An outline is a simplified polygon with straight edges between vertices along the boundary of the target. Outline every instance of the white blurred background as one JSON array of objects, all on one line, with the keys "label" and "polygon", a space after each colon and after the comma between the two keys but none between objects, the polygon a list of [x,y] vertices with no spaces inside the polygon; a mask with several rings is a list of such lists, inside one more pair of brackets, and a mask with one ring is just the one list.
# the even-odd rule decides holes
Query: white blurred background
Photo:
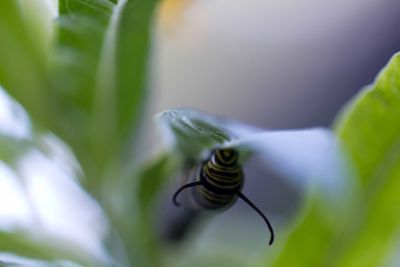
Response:
[{"label": "white blurred background", "polygon": [[400,1],[388,0],[319,1],[315,0],[296,1],[292,0],[271,1],[263,0],[165,0],[161,6],[154,46],[153,63],[153,108],[155,112],[174,107],[196,107],[202,110],[226,116],[268,128],[296,128],[321,125],[329,126],[342,105],[363,86],[371,83],[378,72],[386,63],[392,54],[400,50],[399,19]]}]

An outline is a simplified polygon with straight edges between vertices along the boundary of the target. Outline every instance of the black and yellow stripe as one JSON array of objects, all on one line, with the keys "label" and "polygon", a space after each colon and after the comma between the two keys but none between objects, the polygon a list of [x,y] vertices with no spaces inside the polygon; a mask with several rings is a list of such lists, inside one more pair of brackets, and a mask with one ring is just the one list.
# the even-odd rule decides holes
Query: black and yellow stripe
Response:
[{"label": "black and yellow stripe", "polygon": [[244,182],[244,177],[242,169],[238,162],[238,153],[235,149],[229,148],[220,148],[213,151],[210,156],[200,167],[195,181],[184,185],[176,191],[173,197],[173,201],[178,207],[179,204],[176,199],[179,193],[185,189],[188,188],[194,187],[192,191],[193,198],[201,208],[206,209],[218,209],[227,207],[233,204],[236,200],[239,197],[255,210],[266,222],[271,233],[271,238],[269,244],[273,243],[274,235],[272,227],[265,215],[241,192]]},{"label": "black and yellow stripe", "polygon": [[218,149],[214,151],[209,159],[203,163],[199,172],[199,179],[203,186],[198,188],[196,198],[198,203],[208,209],[216,209],[225,207],[233,203],[237,197],[237,192],[242,188],[243,182],[243,173],[241,168],[238,163],[238,153],[232,149],[227,148],[223,149]]}]

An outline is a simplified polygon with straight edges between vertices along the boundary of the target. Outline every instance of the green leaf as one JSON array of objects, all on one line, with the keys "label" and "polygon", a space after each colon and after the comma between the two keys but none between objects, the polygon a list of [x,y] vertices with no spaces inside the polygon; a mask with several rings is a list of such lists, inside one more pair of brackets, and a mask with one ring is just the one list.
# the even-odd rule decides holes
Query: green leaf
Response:
[{"label": "green leaf", "polygon": [[26,236],[22,234],[14,233],[10,233],[0,232],[0,250],[3,252],[9,252],[18,254],[22,256],[34,258],[39,259],[49,260],[56,259],[56,255],[54,255],[54,251],[49,251],[49,249],[34,242],[27,240]]},{"label": "green leaf", "polygon": [[[53,94],[54,124],[51,129],[59,136],[72,146],[85,170],[90,176],[95,174],[93,170],[95,165],[104,166],[98,157],[110,155],[109,151],[102,151],[96,156],[96,148],[97,138],[104,139],[103,135],[109,135],[109,131],[113,130],[113,125],[108,125],[109,121],[105,118],[104,125],[96,129],[99,137],[95,136],[93,122],[95,110],[95,99],[98,93],[99,77],[99,70],[102,60],[102,51],[114,6],[111,2],[104,0],[60,0],[59,5],[59,17],[56,21],[58,36],[54,49],[51,75]],[[113,106],[110,104],[110,114],[113,114]],[[116,140],[115,136],[109,140]]]},{"label": "green leaf", "polygon": [[39,27],[40,24],[36,23],[35,17],[30,16],[29,10],[23,10],[19,1],[0,1],[0,34],[1,38],[0,47],[0,84],[25,107],[40,126],[44,126],[48,124],[49,120],[49,90],[47,72],[47,59],[46,48],[49,46],[42,41],[49,39]]},{"label": "green leaf", "polygon": [[0,132],[0,160],[4,161],[8,163],[12,162],[28,148],[32,145],[30,139],[32,136],[31,121],[28,115],[21,105],[13,99],[0,87],[0,103],[1,107]]},{"label": "green leaf", "polygon": [[83,266],[74,262],[63,260],[48,261],[35,259],[36,258],[31,258],[23,257],[19,255],[11,254],[1,254],[0,257],[0,266],[3,267],[70,267],[75,266],[73,267],[78,267]]},{"label": "green leaf", "polygon": [[[151,18],[157,1],[60,0],[59,11],[60,15],[55,22],[57,37],[49,50],[42,47],[48,48],[51,37],[40,35],[39,23],[27,20],[35,13],[27,12],[28,4],[18,5],[18,1],[7,1],[0,3],[0,35],[6,39],[0,43],[0,82],[32,115],[34,126],[38,122],[44,131],[50,130],[71,146],[79,159],[89,180],[88,187],[93,195],[102,200],[109,198],[114,189],[109,184],[120,183],[131,162],[125,162],[135,136],[144,104],[145,87]],[[13,150],[12,159],[25,152],[17,146],[11,144],[11,148],[3,147],[7,155]],[[104,208],[108,211],[113,208],[111,204],[103,200]],[[155,194],[155,188],[144,186],[151,189],[145,193]],[[136,237],[128,236],[131,240]],[[49,254],[54,255],[50,249]]]},{"label": "green leaf", "polygon": [[382,266],[386,261],[391,249],[396,245],[400,223],[400,215],[397,204],[400,198],[400,111],[400,54],[396,54],[382,71],[372,85],[362,90],[342,113],[336,127],[338,134],[345,144],[360,176],[360,181],[363,195],[355,209],[352,218],[356,227],[352,228],[351,236],[344,244],[337,257],[336,266]]},{"label": "green leaf", "polygon": [[148,0],[144,1],[138,0],[130,0],[125,3],[122,12],[116,39],[117,45],[115,53],[116,69],[115,83],[116,90],[115,94],[118,115],[117,120],[119,133],[124,140],[136,133],[140,123],[140,119],[143,115],[143,109],[145,105],[147,80],[148,76],[147,74],[149,62],[148,56],[150,47],[150,35],[152,27],[152,22],[153,14],[159,0]]},{"label": "green leaf", "polygon": [[156,220],[154,212],[154,207],[155,201],[163,186],[169,177],[176,172],[177,165],[176,160],[168,154],[164,153],[135,167],[136,171],[132,173],[129,179],[122,180],[117,193],[121,204],[115,207],[120,211],[112,210],[120,216],[113,216],[114,224],[121,234],[121,239],[125,246],[129,251],[126,260],[130,262],[130,266],[159,266],[160,262],[160,248],[159,237],[155,231],[154,225]]},{"label": "green leaf", "polygon": [[240,136],[239,130],[245,129],[243,131],[248,134],[251,130],[237,122],[231,122],[227,120],[209,115],[196,110],[188,109],[169,109],[157,115],[156,118],[161,130],[162,137],[168,149],[175,149],[187,160],[195,163],[198,162],[204,152],[213,148],[234,140]]},{"label": "green leaf", "polygon": [[143,214],[150,212],[152,207],[153,202],[159,192],[161,187],[174,172],[175,174],[177,167],[177,159],[175,159],[171,156],[167,154],[162,154],[157,157],[158,158],[153,160],[148,164],[143,165],[138,171],[137,178],[138,182],[137,199],[140,208]]},{"label": "green leaf", "polygon": [[[296,219],[292,222],[281,237],[276,240],[275,247],[268,251],[259,266],[271,266],[275,267],[294,266],[304,267],[307,266],[331,266],[331,257],[333,257],[336,249],[335,244],[337,239],[342,233],[344,226],[348,222],[346,219],[350,209],[339,208],[333,205],[329,207],[320,201],[325,197],[315,192],[309,193],[306,200],[301,207]],[[340,198],[340,193],[336,196]]]},{"label": "green leaf", "polygon": [[107,173],[105,169],[114,164],[118,165],[123,163],[126,153],[130,153],[131,143],[138,126],[141,113],[144,106],[145,84],[150,27],[152,15],[157,1],[139,1],[135,0],[114,2],[106,0],[60,0],[59,39],[56,49],[53,82],[56,94],[55,100],[56,116],[56,132],[73,147],[93,183],[88,187],[95,187]]},{"label": "green leaf", "polygon": [[[12,233],[0,232],[0,266],[25,266],[34,267],[70,266],[66,263],[72,264],[75,266],[82,266],[77,263],[83,259],[77,259],[76,256],[61,251],[48,244],[37,242],[37,240],[27,238],[26,233],[22,232],[16,232]],[[90,266],[88,262],[82,261],[86,266]],[[72,263],[75,258],[76,262]]]},{"label": "green leaf", "polygon": [[31,147],[32,143],[28,140],[20,139],[18,139],[3,135],[0,135],[0,160],[1,160],[7,163],[11,163],[13,162]]},{"label": "green leaf", "polygon": [[[398,150],[396,146],[399,136],[400,123],[397,119],[400,109],[399,101],[400,97],[400,71],[399,67],[400,55],[398,54],[392,58],[390,62],[379,75],[374,83],[361,91],[347,106],[341,113],[336,126],[337,131],[352,156],[355,164],[358,168],[363,186],[368,186],[378,166],[382,165],[382,168],[387,168],[397,163],[393,157]],[[393,159],[394,161],[385,162],[385,159]],[[379,173],[375,174],[379,176]]]},{"label": "green leaf", "polygon": [[39,44],[40,49],[43,49],[42,53],[48,54],[53,44],[54,38],[54,30],[53,19],[57,16],[57,12],[58,0],[30,0],[32,1],[17,0],[18,3],[23,15],[24,15],[25,20],[29,22],[29,27],[35,30],[33,38],[35,42]]},{"label": "green leaf", "polygon": [[[321,205],[321,196],[316,194],[310,195],[306,205],[302,211],[302,215],[293,226],[282,246],[275,252],[280,255],[272,263],[270,258],[264,260],[265,265],[277,267],[282,266],[330,266],[345,267],[368,266],[384,266],[390,259],[393,250],[397,249],[400,218],[397,205],[400,193],[400,148],[399,144],[400,128],[400,122],[398,118],[400,114],[400,55],[395,55],[387,66],[380,74],[372,85],[362,90],[355,98],[342,112],[336,124],[336,130],[358,175],[360,187],[358,191],[353,191],[352,197],[347,200],[346,209],[338,210],[335,206],[328,210]],[[342,196],[340,191],[337,196]]]}]

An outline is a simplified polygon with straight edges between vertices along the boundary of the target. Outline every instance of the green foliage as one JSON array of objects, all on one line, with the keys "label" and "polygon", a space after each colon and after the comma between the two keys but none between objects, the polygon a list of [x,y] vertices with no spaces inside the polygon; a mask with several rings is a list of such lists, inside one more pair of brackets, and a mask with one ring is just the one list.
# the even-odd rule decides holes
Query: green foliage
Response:
[{"label": "green foliage", "polygon": [[312,195],[304,208],[302,217],[293,228],[277,258],[272,265],[270,259],[266,259],[266,266],[333,266],[341,267],[370,266],[386,266],[393,256],[392,251],[396,250],[398,241],[399,217],[396,204],[400,193],[399,189],[400,165],[398,138],[400,134],[399,129],[400,96],[399,92],[400,84],[400,55],[395,55],[390,62],[379,75],[374,83],[361,91],[346,107],[340,115],[335,128],[354,166],[355,171],[358,175],[359,191],[352,191],[352,198],[346,204],[347,208],[342,210],[332,209],[326,210],[321,205],[321,197]]},{"label": "green foliage", "polygon": [[[146,100],[147,59],[152,16],[157,0],[59,0],[59,15],[52,14],[50,9],[37,8],[40,0],[30,1],[0,1],[0,84],[27,112],[31,121],[26,122],[27,134],[18,137],[6,132],[0,132],[0,163],[10,174],[0,173],[0,178],[7,182],[12,181],[30,212],[30,225],[16,219],[9,226],[0,220],[0,251],[13,254],[14,259],[0,252],[0,266],[207,266],[211,264],[222,266],[332,266],[342,267],[365,266],[383,266],[391,261],[392,253],[398,243],[397,233],[400,221],[396,205],[400,186],[399,130],[400,96],[400,55],[395,55],[373,84],[361,92],[342,113],[336,124],[336,135],[328,129],[318,128],[287,131],[268,131],[189,109],[172,109],[157,115],[158,121],[167,149],[152,159],[144,161],[139,157],[143,152],[134,150]],[[172,246],[161,241],[154,229],[159,218],[154,211],[169,179],[198,165],[215,147],[233,147],[240,152],[243,165],[251,155],[259,155],[262,163],[304,196],[304,202],[294,219],[281,226],[276,218],[271,218],[277,232],[275,245],[265,249],[265,237],[253,232],[243,218],[232,220],[219,231],[196,243]],[[59,181],[64,192],[74,192],[70,202],[77,198],[84,215],[78,218],[85,225],[85,217],[95,213],[86,231],[92,234],[91,246],[86,247],[54,232],[40,204],[40,197],[35,200],[35,185],[30,177],[31,173],[50,183]],[[55,168],[39,173],[26,162],[29,157],[38,164],[50,165]],[[54,196],[46,194],[45,203],[51,206]],[[262,249],[252,249],[252,243],[262,241]],[[76,207],[60,205],[68,213]],[[44,194],[55,188],[45,187]],[[354,163],[353,171],[348,162]]]},{"label": "green foliage", "polygon": [[20,255],[23,255],[27,257],[37,258],[49,260],[56,260],[58,255],[55,251],[50,249],[44,245],[40,246],[36,243],[32,241],[27,240],[26,236],[22,233],[14,233],[10,234],[3,232],[0,235],[0,250],[4,252],[5,251],[18,251]]},{"label": "green foliage", "polygon": [[157,116],[158,122],[163,130],[163,136],[168,145],[177,149],[185,159],[189,161],[198,162],[202,154],[205,150],[209,150],[216,146],[232,139],[235,134],[226,129],[222,129],[217,126],[219,120],[211,116],[197,112],[193,110],[179,109],[175,110],[167,110]]},{"label": "green foliage", "polygon": [[374,83],[360,93],[355,100],[350,103],[341,115],[336,127],[338,134],[343,141],[358,171],[362,188],[362,195],[350,219],[358,226],[354,228],[351,236],[344,245],[336,266],[383,266],[390,256],[390,251],[396,248],[398,239],[398,231],[400,224],[400,216],[396,204],[399,200],[400,190],[400,147],[399,143],[400,131],[400,122],[398,118],[400,114],[400,55],[396,54],[379,75]]},{"label": "green foliage", "polygon": [[[76,152],[90,177],[97,177],[90,182],[89,187],[94,188],[105,171],[102,167],[108,168],[108,164],[117,164],[124,159],[129,151],[126,145],[132,145],[134,135],[143,106],[143,100],[145,85],[143,81],[145,76],[148,45],[150,20],[156,1],[119,1],[118,5],[107,0],[62,0],[60,4],[60,16],[57,20],[58,28],[58,41],[56,42],[52,78],[53,91],[56,95],[55,99],[55,132],[71,145]],[[77,133],[76,127],[82,130]],[[68,73],[68,80],[64,77]]]},{"label": "green foliage", "polygon": [[[129,188],[127,195],[121,196],[122,201],[132,200],[131,194],[134,189],[134,182],[130,179],[138,174],[132,172],[132,162],[140,160],[131,150],[136,141],[137,129],[144,105],[146,75],[151,19],[157,1],[143,1],[131,0],[127,1],[89,0],[59,0],[59,13],[54,20],[41,18],[51,18],[50,10],[39,8],[41,0],[30,3],[22,1],[4,1],[0,3],[0,33],[2,40],[0,47],[0,85],[25,108],[32,120],[33,128],[31,134],[20,139],[7,135],[2,135],[0,139],[2,145],[0,153],[2,161],[9,163],[16,174],[20,176],[21,160],[27,153],[47,153],[38,142],[44,134],[51,132],[68,144],[79,161],[84,173],[76,173],[87,191],[97,198],[114,227],[111,233],[120,237],[113,246],[128,246],[132,237],[121,222],[126,216],[132,206],[116,204],[112,198],[114,192]],[[10,246],[2,250],[32,257],[42,258],[40,253],[24,253],[29,246],[12,246],[13,242],[8,242]],[[54,256],[49,258],[70,259],[68,244],[64,244],[66,248],[64,252],[42,251]],[[96,266],[107,263],[107,259],[87,261],[79,255],[74,261]],[[32,240],[32,248],[45,246],[49,241],[44,236],[42,240]],[[120,262],[131,261],[129,254],[125,259],[121,257]],[[21,177],[22,187],[26,181]],[[27,233],[25,243],[30,239]],[[133,216],[136,221],[139,216]]]},{"label": "green foliage", "polygon": [[0,84],[7,89],[9,93],[17,99],[30,113],[38,124],[43,125],[48,124],[49,118],[49,92],[48,81],[46,73],[46,61],[48,57],[44,50],[44,46],[41,40],[46,39],[34,26],[38,25],[30,22],[24,15],[24,11],[19,7],[19,1],[1,1],[0,6],[0,34],[1,38],[0,47]]}]

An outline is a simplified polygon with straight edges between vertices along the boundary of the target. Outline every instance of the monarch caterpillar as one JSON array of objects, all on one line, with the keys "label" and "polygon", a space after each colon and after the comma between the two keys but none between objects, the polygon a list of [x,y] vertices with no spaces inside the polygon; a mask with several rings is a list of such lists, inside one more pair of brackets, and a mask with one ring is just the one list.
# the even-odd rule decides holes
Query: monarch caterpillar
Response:
[{"label": "monarch caterpillar", "polygon": [[205,209],[217,209],[226,207],[233,204],[236,200],[239,197],[259,214],[263,218],[267,225],[271,235],[270,237],[269,246],[274,242],[274,231],[269,221],[262,211],[253,204],[241,191],[244,181],[244,175],[241,167],[238,162],[238,152],[232,148],[218,148],[212,152],[210,157],[200,166],[196,181],[185,184],[178,189],[173,196],[173,203],[177,206],[181,206],[177,201],[178,196],[184,189],[193,188],[192,193],[197,204]]}]

